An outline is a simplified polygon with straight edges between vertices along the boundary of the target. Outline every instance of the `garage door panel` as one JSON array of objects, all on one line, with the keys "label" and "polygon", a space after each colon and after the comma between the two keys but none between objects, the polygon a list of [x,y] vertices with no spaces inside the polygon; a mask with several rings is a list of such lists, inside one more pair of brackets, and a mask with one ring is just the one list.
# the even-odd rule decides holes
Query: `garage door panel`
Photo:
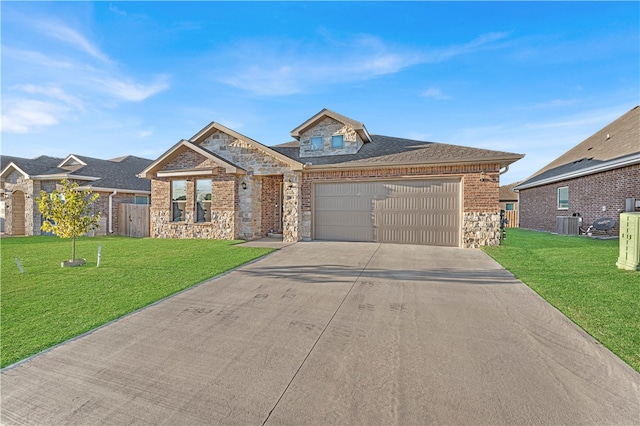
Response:
[{"label": "garage door panel", "polygon": [[460,181],[456,179],[392,181],[381,181],[315,184],[314,193],[314,237],[318,239],[360,241],[369,241],[458,246],[460,237]]}]

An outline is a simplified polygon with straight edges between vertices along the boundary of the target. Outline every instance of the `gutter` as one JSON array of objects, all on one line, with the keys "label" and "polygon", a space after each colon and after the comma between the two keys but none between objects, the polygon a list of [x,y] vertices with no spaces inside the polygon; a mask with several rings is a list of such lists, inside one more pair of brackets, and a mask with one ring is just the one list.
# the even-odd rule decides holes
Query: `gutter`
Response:
[{"label": "gutter", "polygon": [[526,189],[575,178],[598,173],[640,163],[640,153],[613,161],[603,163],[579,170],[555,176],[529,183],[520,184],[512,189],[517,190]]},{"label": "gutter", "polygon": [[112,225],[113,221],[112,212],[113,200],[113,196],[117,195],[118,191],[114,190],[109,196],[108,207],[109,211],[108,220],[108,230],[109,234],[113,233]]},{"label": "gutter", "polygon": [[479,159],[458,160],[454,159],[447,161],[446,160],[432,163],[422,162],[388,163],[390,162],[362,163],[355,162],[353,163],[342,163],[319,165],[314,165],[310,162],[304,164],[305,171],[340,170],[383,168],[413,167],[426,166],[430,167],[439,166],[478,164],[491,164],[500,163],[501,168],[508,168],[508,165],[524,157],[522,154],[518,156],[507,158],[503,157]]}]

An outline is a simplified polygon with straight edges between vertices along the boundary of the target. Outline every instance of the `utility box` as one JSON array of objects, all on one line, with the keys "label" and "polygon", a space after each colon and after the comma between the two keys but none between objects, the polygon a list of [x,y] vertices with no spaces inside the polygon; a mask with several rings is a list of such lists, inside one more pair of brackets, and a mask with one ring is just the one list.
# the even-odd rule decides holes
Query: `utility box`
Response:
[{"label": "utility box", "polygon": [[640,212],[634,213],[620,213],[620,235],[619,239],[620,247],[620,254],[616,266],[621,269],[632,270],[640,270]]}]

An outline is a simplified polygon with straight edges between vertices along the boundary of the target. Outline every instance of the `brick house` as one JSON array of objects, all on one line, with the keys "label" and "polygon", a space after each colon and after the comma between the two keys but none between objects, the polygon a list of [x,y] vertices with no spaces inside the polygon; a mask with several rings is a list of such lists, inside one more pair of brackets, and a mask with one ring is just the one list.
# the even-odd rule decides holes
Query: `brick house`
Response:
[{"label": "brick house", "polygon": [[151,237],[169,238],[257,239],[269,234],[282,234],[284,241],[334,240],[392,242],[467,247],[497,244],[499,239],[498,191],[500,170],[523,157],[518,154],[369,134],[363,123],[324,109],[290,132],[295,141],[269,147],[215,122],[210,124],[188,140],[181,140],[139,174],[151,180]]},{"label": "brick house", "polygon": [[138,172],[150,164],[151,160],[131,156],[127,156],[109,160],[105,160],[72,154],[65,158],[42,156],[32,159],[9,156],[0,156],[0,220],[2,231],[9,235],[41,235],[42,216],[39,212],[36,200],[40,195],[41,189],[50,194],[58,186],[63,178],[77,182],[81,189],[90,189],[99,196],[94,206],[94,210],[101,213],[101,222],[96,234],[118,233],[118,207],[121,203],[136,204],[148,204],[150,193],[150,181],[136,177]]},{"label": "brick house", "polygon": [[[551,232],[556,232],[563,218],[571,217],[582,218],[583,225],[588,225],[601,218],[612,218],[616,220],[616,225],[611,234],[617,235],[620,212],[639,210],[637,202],[640,198],[640,107],[636,106],[625,114],[560,156],[514,188],[519,192],[520,227]],[[577,227],[571,227],[571,233],[577,233]]]},{"label": "brick house", "polygon": [[508,221],[505,227],[518,227],[518,193],[513,188],[521,182],[515,182],[510,184],[500,186],[499,191],[499,208],[504,211],[505,217]]}]

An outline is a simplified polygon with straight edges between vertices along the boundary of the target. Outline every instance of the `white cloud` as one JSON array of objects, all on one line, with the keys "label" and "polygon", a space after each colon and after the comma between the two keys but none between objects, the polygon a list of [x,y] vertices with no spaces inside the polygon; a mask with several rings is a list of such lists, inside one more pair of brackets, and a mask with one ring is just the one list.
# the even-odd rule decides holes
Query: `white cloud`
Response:
[{"label": "white cloud", "polygon": [[496,41],[506,38],[511,34],[502,32],[482,35],[466,44],[437,49],[411,49],[404,46],[392,45],[377,37],[369,35],[360,35],[338,41],[329,37],[324,37],[322,43],[287,40],[247,40],[227,47],[220,55],[213,58],[215,63],[226,64],[220,68],[213,66],[214,78],[226,84],[263,96],[279,96],[307,92],[320,84],[361,81],[384,75],[393,74],[415,65],[442,62],[457,56],[483,49],[494,47]]},{"label": "white cloud", "polygon": [[55,125],[68,112],[68,108],[49,102],[40,101],[29,99],[8,99],[3,102],[3,109],[1,125],[1,131],[8,133],[27,133],[38,127]]},{"label": "white cloud", "polygon": [[165,90],[169,87],[166,76],[159,76],[154,83],[147,85],[134,82],[128,79],[123,80],[114,78],[99,79],[98,83],[101,90],[121,100],[133,102],[140,102],[155,94]]},{"label": "white cloud", "polygon": [[452,98],[450,96],[445,94],[438,88],[435,87],[431,87],[421,93],[422,98],[423,97],[432,98],[438,100],[444,100]]},{"label": "white cloud", "polygon": [[73,47],[86,53],[104,62],[110,62],[109,58],[96,46],[81,34],[67,26],[63,24],[52,21],[36,21],[32,24],[38,29],[47,35],[67,43]]},{"label": "white cloud", "polygon": [[67,94],[65,91],[58,87],[50,86],[38,86],[31,84],[27,84],[25,85],[19,85],[15,86],[15,88],[30,94],[40,94],[48,97],[54,99],[60,100],[69,105],[79,109],[83,109],[83,105],[81,100],[74,96]]}]

